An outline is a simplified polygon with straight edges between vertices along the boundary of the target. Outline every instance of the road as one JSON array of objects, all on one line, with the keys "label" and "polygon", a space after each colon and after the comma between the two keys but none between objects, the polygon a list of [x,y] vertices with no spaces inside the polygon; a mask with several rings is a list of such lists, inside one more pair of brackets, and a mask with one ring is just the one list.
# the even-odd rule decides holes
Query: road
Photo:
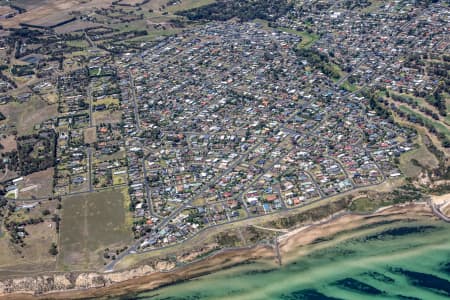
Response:
[{"label": "road", "polygon": [[450,223],[450,217],[447,216],[440,211],[439,207],[437,207],[435,203],[433,201],[429,200],[428,202],[434,214],[439,218],[446,222]]},{"label": "road", "polygon": [[[202,229],[198,231],[192,235],[188,238],[180,241],[176,243],[154,249],[150,248],[139,252],[140,253],[144,253],[172,248],[178,245],[190,240],[194,238],[205,231],[220,227],[223,227],[230,224],[234,224],[251,220],[255,220],[255,222],[258,222],[258,219],[262,219],[269,215],[274,215],[282,213],[291,212],[297,210],[303,209],[305,207],[310,206],[319,202],[323,202],[332,198],[337,195],[330,195],[332,196],[321,197],[312,201],[300,205],[292,208],[287,208],[283,210],[279,211],[273,211],[266,214],[265,215],[251,216],[244,219],[233,220],[229,222],[220,224],[213,225]],[[117,256],[116,259],[111,262],[104,267],[104,272],[112,272],[117,264],[125,257],[131,254],[136,252],[141,241],[139,241]],[[375,187],[382,185],[385,181],[382,182],[357,188],[350,190],[346,191],[340,194],[343,196],[353,193],[359,190],[364,190],[368,188]],[[339,214],[339,216],[333,216],[333,220],[343,214]]]},{"label": "road", "polygon": [[[235,167],[239,165],[247,156],[250,153],[262,144],[265,140],[262,140],[256,144],[244,153],[229,166],[226,170],[209,181],[199,192],[196,197],[200,196],[209,189],[210,184],[216,184],[219,180],[233,171]],[[133,77],[130,71],[128,71],[134,113],[137,131],[141,133],[139,111],[137,103],[136,90]],[[193,196],[187,202],[176,209],[167,217],[162,219],[162,221],[157,225],[156,229],[160,229],[164,227],[178,214],[183,210],[192,205]],[[113,270],[118,261],[129,254],[137,250],[140,241],[138,241],[117,257],[117,259],[106,267],[107,272]],[[146,193],[147,203],[153,215],[158,216],[153,210],[148,182],[146,182],[147,172],[144,159],[142,163]],[[358,71],[358,67],[364,63],[366,57],[362,57],[359,63],[354,66],[354,70],[338,80],[335,86],[335,90],[353,74]],[[89,192],[93,192],[92,179],[92,149],[88,148],[87,152],[88,156],[89,178]],[[283,158],[283,156],[266,167],[262,173],[249,183],[247,188],[250,188],[254,182],[261,178],[266,171],[270,169]],[[92,91],[89,87],[89,102],[90,126],[93,126],[92,113]],[[432,203],[433,212],[448,222],[450,222],[450,218],[445,216]],[[85,31],[86,38],[92,47],[96,46]],[[383,173],[383,181],[380,183],[369,185],[365,187],[377,186],[386,180],[386,177]],[[340,161],[332,158],[341,165],[348,179],[348,173]],[[283,129],[283,124],[280,124],[273,132]],[[322,193],[321,196],[317,201],[321,201],[327,199]],[[243,189],[239,195],[239,199],[245,193],[246,189]],[[311,179],[318,188],[317,183],[311,175]],[[249,219],[258,218],[259,216],[246,218]],[[73,193],[76,194],[88,193],[86,192]],[[281,211],[290,210],[289,207]],[[241,220],[228,222],[233,223]],[[353,185],[352,191],[356,187]],[[212,226],[222,226],[222,224]],[[377,167],[381,170],[377,163]],[[403,28],[401,27],[399,33]],[[279,213],[278,211],[273,213]]]},{"label": "road", "polygon": [[92,40],[89,36],[86,31],[83,31],[86,39],[90,46],[91,47],[95,49],[98,49],[97,46]]},{"label": "road", "polygon": [[[187,202],[179,207],[174,211],[167,217],[162,220],[162,222],[157,225],[156,229],[160,229],[167,225],[173,218],[186,208],[190,207],[194,199],[200,197],[208,190],[211,185],[215,185],[222,178],[230,173],[252,152],[264,143],[266,141],[263,139],[243,153],[240,157],[227,167],[227,169],[223,172],[214,177],[212,180],[205,184],[202,190],[194,196],[190,198]],[[285,123],[279,123],[273,130],[273,132],[278,132],[283,129]],[[301,109],[295,111],[288,117],[286,123],[293,119],[298,113],[302,111]],[[258,179],[261,178],[264,172],[249,184],[249,186]],[[270,166],[272,166],[278,162],[283,158],[281,157]],[[241,198],[244,190],[238,195],[238,198]],[[304,107],[303,110],[307,110]],[[271,149],[273,150],[276,146]],[[265,169],[270,169],[269,167]]]},{"label": "road", "polygon": [[93,127],[93,103],[92,88],[92,84],[91,82],[88,86],[88,89],[87,93],[89,101],[89,127]]},{"label": "road", "polygon": [[92,150],[89,146],[87,150],[88,160],[88,176],[89,188],[89,192],[93,192],[94,191],[92,181]]},{"label": "road", "polygon": [[130,71],[128,69],[128,73],[127,71],[129,77],[131,93],[132,97],[133,108],[134,110],[135,120],[137,132],[141,132],[140,121],[139,112],[137,102],[136,91],[135,86],[134,79]]}]

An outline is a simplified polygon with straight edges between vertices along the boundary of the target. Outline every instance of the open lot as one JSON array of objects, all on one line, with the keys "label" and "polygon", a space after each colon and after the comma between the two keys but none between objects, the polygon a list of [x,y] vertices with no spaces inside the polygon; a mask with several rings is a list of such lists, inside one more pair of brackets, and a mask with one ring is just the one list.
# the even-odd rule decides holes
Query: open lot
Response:
[{"label": "open lot", "polygon": [[45,222],[33,225],[28,225],[26,228],[28,235],[25,242],[26,243],[25,247],[13,246],[9,240],[9,235],[5,232],[2,236],[0,233],[0,277],[1,277],[10,273],[20,273],[29,274],[34,271],[53,270],[56,265],[56,258],[49,254],[49,249],[52,243],[57,241],[57,236],[54,223],[50,221],[45,221]]},{"label": "open lot", "polygon": [[53,180],[54,170],[53,168],[49,168],[43,171],[36,172],[24,177],[24,181],[20,182],[19,191],[19,198],[30,198],[35,197],[39,198],[44,197],[48,197],[52,196]]},{"label": "open lot", "polygon": [[50,118],[57,115],[57,105],[48,105],[45,101],[35,98],[28,102],[22,103],[13,102],[0,106],[0,112],[4,114],[6,118],[5,122],[11,126],[16,126],[17,131],[18,135],[26,135],[32,133],[35,125],[37,125]]},{"label": "open lot", "polygon": [[215,0],[182,0],[181,3],[174,5],[166,7],[166,11],[170,12],[174,12],[191,9],[199,7],[210,4],[216,2]]},{"label": "open lot", "polygon": [[96,133],[96,129],[93,127],[92,127],[84,130],[84,138],[86,143],[89,144],[96,142],[97,138]]},{"label": "open lot", "polygon": [[0,6],[0,16],[2,16],[2,17],[15,12],[13,9],[7,6]]},{"label": "open lot", "polygon": [[41,1],[27,0],[22,0],[18,1],[11,1],[11,3],[20,7],[27,9],[26,13],[18,14],[12,18],[3,20],[0,22],[5,28],[18,27],[20,23],[24,23],[44,25],[51,25],[56,24],[64,20],[69,18],[69,13],[75,9],[80,10],[90,9],[93,7],[104,7],[110,5],[112,1],[110,0],[90,0],[86,1],[76,0],[67,1],[61,0],[45,0]]},{"label": "open lot", "polygon": [[421,171],[422,171],[422,167],[429,169],[433,169],[437,167],[439,163],[436,157],[427,149],[423,144],[421,136],[418,140],[418,148],[402,155],[400,159],[400,168],[403,173],[408,177],[413,177],[418,176]]},{"label": "open lot", "polygon": [[0,153],[10,152],[16,150],[17,148],[17,144],[14,135],[10,135],[3,137],[4,136],[0,137],[0,143],[3,147],[3,149],[0,149]]},{"label": "open lot", "polygon": [[87,194],[72,196],[63,200],[63,209],[60,239],[61,254],[58,263],[60,268],[67,269],[86,269],[98,267],[102,265],[102,253],[105,248],[118,247],[128,244],[132,239],[129,219],[126,212],[125,206],[127,205],[123,190],[117,189],[118,190],[105,191]]},{"label": "open lot", "polygon": [[121,112],[119,111],[98,111],[93,113],[93,123],[94,125],[98,125],[104,123],[108,123],[115,124],[120,123],[121,119]]}]

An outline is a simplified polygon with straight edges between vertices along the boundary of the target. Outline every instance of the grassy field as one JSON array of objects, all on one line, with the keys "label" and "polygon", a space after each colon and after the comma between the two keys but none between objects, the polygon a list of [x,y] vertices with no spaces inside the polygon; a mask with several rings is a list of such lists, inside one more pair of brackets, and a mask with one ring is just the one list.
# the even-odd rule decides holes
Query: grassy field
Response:
[{"label": "grassy field", "polygon": [[130,217],[128,211],[128,198],[123,190],[118,189],[116,190],[104,191],[69,197],[63,200],[63,209],[60,239],[61,254],[58,260],[59,267],[65,270],[70,269],[94,269],[103,265],[102,253],[105,248],[120,247],[130,243],[132,239],[130,224]]},{"label": "grassy field", "polygon": [[277,29],[285,32],[299,36],[302,40],[301,41],[297,46],[298,49],[305,49],[310,47],[319,37],[318,35],[311,33],[306,32],[308,31],[298,31],[293,29],[281,27],[278,27]]},{"label": "grassy field", "polygon": [[352,84],[348,82],[348,80],[345,81],[345,82],[341,84],[341,87],[350,92],[355,92],[358,88],[357,86]]},{"label": "grassy field", "polygon": [[361,197],[356,199],[355,199],[350,206],[350,210],[357,212],[367,212],[372,211],[379,207],[379,203],[378,203],[367,197]]},{"label": "grassy field", "polygon": [[91,128],[84,129],[83,135],[84,134],[85,143],[91,144],[92,143],[96,142],[97,140],[96,128],[93,127]]},{"label": "grassy field", "polygon": [[[418,109],[423,108],[427,109],[437,114],[439,114],[439,113],[438,109],[426,101],[426,99],[419,97],[417,97],[411,94],[404,93],[400,93],[390,90],[389,91],[390,96],[391,95],[395,95],[394,94],[399,96],[406,97],[416,102],[418,106]],[[447,116],[444,120],[444,122],[448,124],[449,122],[446,120],[450,117]],[[396,101],[394,100],[393,100],[391,96],[389,101]],[[383,93],[383,96],[386,97],[386,93]],[[450,106],[446,109],[449,110]],[[406,105],[404,103],[400,105]]]},{"label": "grassy field", "polygon": [[302,48],[300,49],[309,48],[319,37],[315,34],[311,34],[307,32],[298,32],[297,34],[301,36],[302,40],[297,46],[297,48]]},{"label": "grassy field", "polygon": [[39,197],[37,198],[44,197],[48,197],[52,195],[54,168],[48,168],[48,169],[30,174],[30,175],[25,176],[23,181],[19,183],[19,198],[26,198]]},{"label": "grassy field", "polygon": [[32,134],[34,126],[39,124],[44,121],[52,117],[57,115],[57,105],[48,105],[46,102],[36,98],[35,98],[27,102],[23,103],[13,102],[0,106],[0,111],[5,115],[7,119],[1,122],[7,122],[7,124],[11,126],[15,125],[17,129],[18,135],[23,135]]},{"label": "grassy field", "polygon": [[130,39],[126,41],[127,43],[136,42],[146,42],[153,41],[156,39],[161,37],[173,35],[182,31],[179,29],[167,29],[165,30],[148,30],[148,34],[144,36],[140,36],[135,38]]},{"label": "grassy field", "polygon": [[1,22],[4,27],[7,28],[13,27],[18,28],[20,23],[43,24],[53,24],[69,18],[69,13],[75,10],[80,11],[84,11],[92,9],[93,7],[100,8],[109,6],[112,1],[110,0],[75,1],[59,0],[45,1],[25,0],[13,0],[15,1],[8,2],[27,9],[27,12],[17,15],[12,18],[2,20]]},{"label": "grassy field", "polygon": [[120,111],[114,111],[106,110],[104,111],[97,111],[92,114],[93,118],[93,125],[98,125],[104,123],[109,123],[113,124],[116,123],[120,123],[122,119],[122,112]]},{"label": "grassy field", "polygon": [[443,93],[443,98],[444,96],[446,104],[446,108],[447,116],[445,118],[445,123],[449,124],[450,126],[450,94],[446,93]]},{"label": "grassy field", "polygon": [[109,96],[101,99],[95,99],[93,102],[94,105],[101,105],[103,104],[107,106],[112,105],[119,105],[120,101],[120,100],[115,97]]},{"label": "grassy field", "polygon": [[14,135],[10,135],[3,137],[4,136],[0,136],[0,143],[3,147],[4,148],[0,150],[0,153],[3,153],[12,151],[17,149],[17,144]]},{"label": "grassy field", "polygon": [[215,0],[183,0],[180,4],[169,6],[164,10],[170,13],[174,13],[174,12],[186,10],[203,6],[216,2]]},{"label": "grassy field", "polygon": [[56,258],[49,254],[49,249],[52,242],[56,242],[57,236],[53,222],[46,221],[42,223],[33,225],[29,225],[25,228],[29,235],[25,238],[25,247],[14,246],[10,243],[8,234],[3,232],[0,235],[0,278],[12,274],[27,274],[27,275],[44,270],[54,270],[56,266]]},{"label": "grassy field", "polygon": [[[418,176],[422,169],[421,166],[427,168],[428,169],[432,169],[438,167],[438,161],[436,157],[430,152],[422,142],[422,137],[420,136],[418,140],[418,144],[419,144],[418,148],[412,151],[408,152],[404,154],[400,157],[400,170],[404,173],[406,177],[410,177],[412,178]],[[411,161],[415,160],[422,166],[417,165]]]},{"label": "grassy field", "polygon": [[85,49],[89,48],[89,43],[87,41],[83,40],[69,40],[71,41],[67,41],[66,43],[68,46],[77,47]]},{"label": "grassy field", "polygon": [[377,0],[373,0],[369,2],[372,3],[367,7],[363,8],[361,11],[367,13],[371,13],[377,10],[380,6],[384,4],[383,1]]},{"label": "grassy field", "polygon": [[401,105],[400,104],[399,109],[406,113],[413,115],[418,118],[422,119],[425,123],[429,123],[433,125],[437,131],[443,134],[448,138],[450,138],[450,131],[448,127],[442,123],[438,121],[434,121],[433,119],[429,118],[424,115],[420,113],[416,112],[405,105]]},{"label": "grassy field", "polygon": [[405,127],[414,128],[421,136],[425,136],[426,135],[429,140],[441,151],[445,153],[447,157],[450,155],[450,151],[449,148],[444,148],[439,140],[435,135],[431,133],[424,127],[417,124],[414,124],[405,120],[405,119],[401,118],[396,114],[394,114],[394,121],[400,125]]},{"label": "grassy field", "polygon": [[404,187],[404,188],[392,191],[392,192],[380,194],[376,192],[375,193],[371,192],[368,193],[355,198],[348,207],[349,211],[359,213],[370,213],[380,208],[396,204],[404,203],[412,201],[419,201],[423,200],[420,192]]},{"label": "grassy field", "polygon": [[[114,170],[112,177],[113,177],[113,184],[115,185],[119,185],[124,184],[128,182],[127,179],[128,179],[126,171],[126,168],[121,168],[120,170],[118,169]],[[114,174],[114,172],[118,172],[119,171],[125,171],[125,173],[121,174]]]}]

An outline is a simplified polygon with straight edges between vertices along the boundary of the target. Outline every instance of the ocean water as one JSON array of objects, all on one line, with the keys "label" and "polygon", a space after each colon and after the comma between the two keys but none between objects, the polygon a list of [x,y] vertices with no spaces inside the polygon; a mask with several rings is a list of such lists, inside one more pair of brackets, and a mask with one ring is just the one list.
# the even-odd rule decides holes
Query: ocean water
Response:
[{"label": "ocean water", "polygon": [[287,255],[282,266],[276,266],[271,262],[259,261],[241,265],[212,274],[144,293],[122,297],[130,299],[172,300],[217,299],[243,300],[248,299],[358,299],[450,299],[450,224],[435,220],[421,219],[404,221],[380,222],[375,225],[366,225],[354,230],[326,238],[316,240],[312,245],[300,247]]}]

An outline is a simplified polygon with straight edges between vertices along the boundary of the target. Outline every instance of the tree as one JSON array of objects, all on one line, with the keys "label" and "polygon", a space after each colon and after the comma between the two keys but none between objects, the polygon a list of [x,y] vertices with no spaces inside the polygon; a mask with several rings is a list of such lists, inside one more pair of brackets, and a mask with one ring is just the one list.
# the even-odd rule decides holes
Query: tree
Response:
[{"label": "tree", "polygon": [[56,256],[58,253],[57,245],[54,243],[52,243],[51,248],[50,246],[49,252],[51,255]]}]

